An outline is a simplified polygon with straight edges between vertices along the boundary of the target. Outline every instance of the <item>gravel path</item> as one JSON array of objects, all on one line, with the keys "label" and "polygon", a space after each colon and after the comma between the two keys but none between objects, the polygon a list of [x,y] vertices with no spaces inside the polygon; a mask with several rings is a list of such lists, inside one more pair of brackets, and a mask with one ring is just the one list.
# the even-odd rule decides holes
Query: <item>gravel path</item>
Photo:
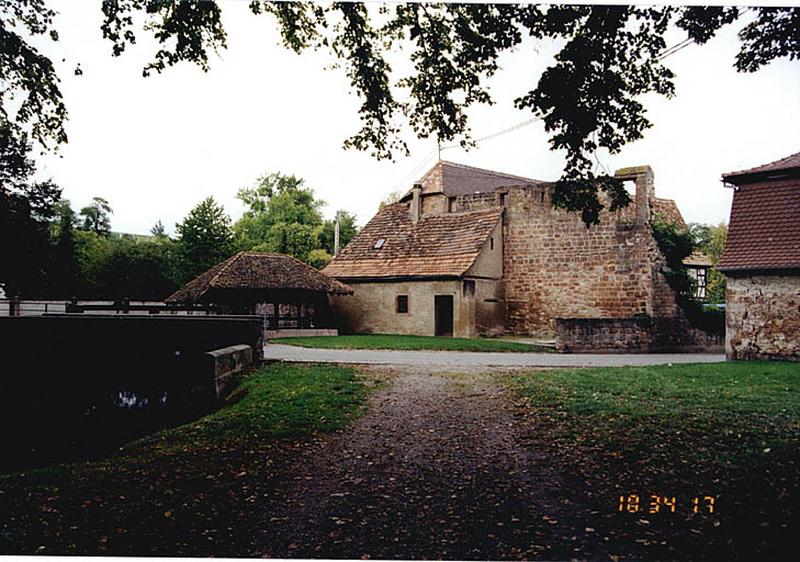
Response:
[{"label": "gravel path", "polygon": [[368,373],[383,380],[381,389],[371,395],[368,413],[345,431],[315,439],[289,470],[266,504],[267,509],[254,542],[254,555],[278,558],[487,559],[568,559],[584,555],[586,546],[597,540],[578,523],[588,517],[566,499],[563,477],[524,442],[528,421],[507,391],[491,375],[432,373],[416,368],[371,368]]},{"label": "gravel path", "polygon": [[722,362],[726,358],[721,354],[570,354],[548,353],[510,353],[423,351],[353,350],[321,349],[308,348],[270,343],[265,346],[265,358],[285,361],[388,365],[433,366],[463,370],[475,367],[575,367],[608,366],[634,366],[677,363],[701,363]]}]

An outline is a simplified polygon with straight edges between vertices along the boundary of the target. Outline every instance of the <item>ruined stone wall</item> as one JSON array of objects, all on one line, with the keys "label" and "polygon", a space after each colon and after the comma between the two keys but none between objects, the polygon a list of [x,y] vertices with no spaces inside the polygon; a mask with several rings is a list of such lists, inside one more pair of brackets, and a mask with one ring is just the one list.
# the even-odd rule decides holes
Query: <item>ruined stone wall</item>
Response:
[{"label": "ruined stone wall", "polygon": [[723,339],[722,335],[709,334],[691,326],[682,314],[676,317],[654,319],[648,316],[642,316],[623,318],[556,318],[556,346],[559,351],[570,353],[590,352],[595,353],[631,353],[660,352],[681,353],[702,352],[723,352]]},{"label": "ruined stone wall", "polygon": [[552,206],[550,188],[511,188],[507,196],[504,244],[504,268],[508,314],[507,331],[518,334],[555,334],[555,317],[620,318],[653,314],[654,278],[651,253],[653,241],[649,223],[637,223],[635,204],[615,213],[602,213],[600,224],[587,229],[578,213],[570,213]]},{"label": "ruined stone wall", "polygon": [[726,293],[726,354],[729,359],[771,359],[800,361],[800,275],[757,275],[742,277],[728,277]]},{"label": "ruined stone wall", "polygon": [[442,194],[424,194],[421,203],[421,215],[423,216],[433,214],[441,214],[447,212],[447,197]]},{"label": "ruined stone wall", "polygon": [[497,197],[496,192],[492,191],[490,192],[481,192],[473,194],[464,195],[457,197],[457,212],[466,212],[485,209],[493,207],[496,205]]}]

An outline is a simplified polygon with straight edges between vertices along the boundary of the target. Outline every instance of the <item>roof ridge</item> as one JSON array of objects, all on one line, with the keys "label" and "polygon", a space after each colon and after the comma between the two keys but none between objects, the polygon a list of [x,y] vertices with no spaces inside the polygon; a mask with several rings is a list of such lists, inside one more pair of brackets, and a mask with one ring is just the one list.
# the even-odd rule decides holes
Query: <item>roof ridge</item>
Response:
[{"label": "roof ridge", "polygon": [[532,178],[509,173],[486,169],[450,161],[442,160],[437,164],[444,164],[458,167],[462,169],[481,172],[500,177],[505,177],[519,179],[532,182],[541,183],[543,181]]},{"label": "roof ridge", "polygon": [[792,154],[767,163],[723,174],[723,178],[728,177],[742,175],[752,173],[758,173],[762,171],[771,171],[762,169],[783,163],[799,156],[800,156],[800,151]]},{"label": "roof ridge", "polygon": [[[207,287],[212,287],[215,281],[219,278],[221,274],[229,268],[231,264],[235,262],[237,258],[248,253],[245,251],[240,251],[235,254],[231,256],[221,263],[219,269],[207,284]],[[201,293],[201,295],[208,291],[206,289]]]}]

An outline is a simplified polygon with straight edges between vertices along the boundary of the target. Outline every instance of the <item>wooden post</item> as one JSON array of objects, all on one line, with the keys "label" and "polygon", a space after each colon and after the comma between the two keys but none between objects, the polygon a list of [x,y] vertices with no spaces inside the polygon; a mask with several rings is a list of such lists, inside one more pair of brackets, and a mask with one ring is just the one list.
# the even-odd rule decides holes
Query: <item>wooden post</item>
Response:
[{"label": "wooden post", "polygon": [[21,316],[21,297],[17,294],[10,299],[9,304],[9,316]]}]

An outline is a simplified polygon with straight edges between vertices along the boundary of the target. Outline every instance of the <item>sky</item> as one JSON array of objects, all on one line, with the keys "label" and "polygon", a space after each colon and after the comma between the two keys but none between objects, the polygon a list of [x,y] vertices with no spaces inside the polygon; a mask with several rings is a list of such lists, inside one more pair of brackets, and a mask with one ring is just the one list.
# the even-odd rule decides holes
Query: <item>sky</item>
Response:
[{"label": "sky", "polygon": [[[144,79],[141,70],[155,54],[157,46],[139,27],[137,45],[116,58],[111,56],[111,43],[102,38],[100,1],[76,2],[62,0],[50,2],[59,13],[55,23],[61,40],[40,46],[55,62],[69,116],[67,127],[69,142],[56,153],[37,158],[40,178],[53,177],[77,210],[96,196],[106,197],[113,209],[112,227],[115,231],[145,234],[160,219],[169,233],[198,202],[211,194],[236,221],[245,209],[235,196],[240,188],[251,186],[260,175],[277,171],[302,177],[327,204],[322,213],[329,218],[338,210],[350,211],[363,226],[390,192],[407,189],[437,160],[436,141],[405,136],[412,154],[392,162],[375,160],[368,153],[343,149],[342,142],[360,128],[357,112],[360,103],[342,69],[330,68],[333,60],[328,53],[308,51],[298,55],[282,47],[272,15],[253,16],[245,2],[223,0],[221,4],[229,48],[211,56],[208,73],[186,62]],[[770,162],[800,150],[800,61],[777,60],[754,74],[738,74],[732,66],[738,47],[738,23],[725,29],[704,46],[691,45],[664,60],[675,73],[676,96],[670,100],[654,94],[643,98],[652,126],[642,139],[625,147],[618,155],[599,154],[599,162],[608,170],[647,164],[654,168],[656,196],[674,199],[688,222],[718,223],[728,219],[732,194],[720,181],[721,174]],[[530,119],[533,114],[513,108],[513,100],[535,87],[541,73],[551,64],[557,45],[526,42],[500,59],[501,69],[488,83],[496,105],[471,108],[469,115],[474,138],[487,136]],[[443,150],[442,159],[542,180],[557,180],[564,165],[564,153],[551,151],[541,121],[484,142],[469,152],[456,148]],[[402,52],[389,56],[395,69],[407,68]],[[667,45],[680,43],[686,33],[670,30]],[[84,74],[75,77],[73,70],[79,62]]]}]

